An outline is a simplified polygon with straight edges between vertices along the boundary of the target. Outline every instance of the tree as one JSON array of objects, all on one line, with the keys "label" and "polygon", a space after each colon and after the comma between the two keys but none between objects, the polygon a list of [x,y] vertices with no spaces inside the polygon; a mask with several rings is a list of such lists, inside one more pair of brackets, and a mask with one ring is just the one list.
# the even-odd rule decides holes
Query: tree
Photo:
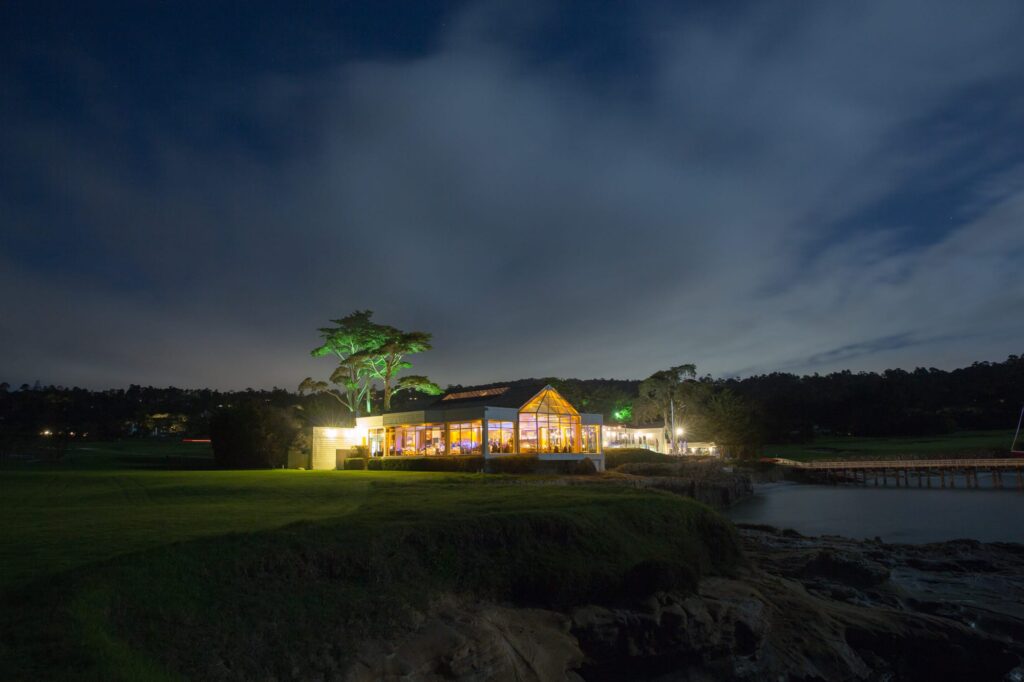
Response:
[{"label": "tree", "polygon": [[[695,364],[684,364],[654,373],[639,385],[639,398],[633,406],[634,412],[640,419],[661,418],[665,429],[671,431],[674,413],[681,413],[685,406],[684,396],[686,383],[693,380],[697,374]],[[673,430],[669,435],[671,446],[671,452],[676,453],[676,434]]]},{"label": "tree", "polygon": [[420,375],[410,375],[400,378],[395,388],[392,395],[402,391],[414,391],[435,396],[444,393],[443,389],[435,383],[429,380],[426,376]]},{"label": "tree", "polygon": [[764,429],[759,414],[746,400],[727,388],[717,387],[710,384],[702,384],[700,389],[694,392],[689,419],[693,430],[714,441],[724,454],[744,458],[757,456],[764,443]]},{"label": "tree", "polygon": [[[336,326],[319,329],[324,343],[311,352],[316,357],[332,355],[338,358],[338,366],[326,382],[309,378],[304,379],[299,386],[299,393],[324,393],[332,396],[358,418],[363,404],[367,413],[372,412],[373,381],[378,378],[383,384],[383,410],[390,410],[392,396],[399,391],[413,390],[433,395],[443,392],[438,386],[424,376],[411,376],[395,382],[397,372],[413,367],[404,357],[431,349],[431,334],[419,331],[405,332],[389,325],[381,325],[372,321],[372,311],[363,309],[338,320],[331,320]],[[332,389],[332,384],[342,389]]]},{"label": "tree", "polygon": [[215,461],[219,467],[239,469],[284,467],[287,463],[288,451],[293,445],[299,432],[297,421],[285,410],[253,402],[247,402],[237,406],[221,409],[211,418],[210,432]]},{"label": "tree", "polygon": [[[374,365],[367,351],[380,347],[387,338],[386,328],[371,321],[372,310],[355,311],[342,319],[330,320],[335,326],[318,329],[324,343],[310,352],[315,357],[334,356],[338,358],[339,365],[329,377],[330,383],[306,378],[299,385],[299,393],[325,393],[331,395],[357,418],[364,400],[368,414],[371,410],[371,380],[374,374]],[[331,384],[338,386],[343,390],[332,389]]]},{"label": "tree", "polygon": [[401,370],[411,368],[412,364],[404,359],[405,356],[426,351],[431,349],[431,334],[417,331],[404,332],[388,325],[379,328],[378,345],[366,349],[356,356],[364,360],[369,364],[371,376],[381,381],[383,385],[383,408],[385,412],[391,409],[391,398],[394,393],[403,390],[417,390],[428,394],[437,395],[442,392],[438,386],[423,376],[408,377],[393,387],[394,375]]}]

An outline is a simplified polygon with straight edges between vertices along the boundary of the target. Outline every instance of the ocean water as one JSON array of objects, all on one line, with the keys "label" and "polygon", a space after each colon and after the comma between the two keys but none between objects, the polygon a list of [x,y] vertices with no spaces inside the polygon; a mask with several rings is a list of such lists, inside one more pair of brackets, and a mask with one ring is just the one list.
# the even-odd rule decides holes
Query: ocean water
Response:
[{"label": "ocean water", "polygon": [[[1009,487],[999,490],[990,488],[966,489],[871,487],[813,485],[785,482],[755,485],[755,495],[725,511],[726,515],[736,522],[765,524],[783,528],[791,528],[805,535],[839,535],[857,539],[878,537],[890,543],[921,543],[966,538],[987,542],[995,541],[1024,543],[1024,492],[1017,489],[1015,479],[1003,477]],[[979,477],[983,486],[991,484],[984,476]]]}]

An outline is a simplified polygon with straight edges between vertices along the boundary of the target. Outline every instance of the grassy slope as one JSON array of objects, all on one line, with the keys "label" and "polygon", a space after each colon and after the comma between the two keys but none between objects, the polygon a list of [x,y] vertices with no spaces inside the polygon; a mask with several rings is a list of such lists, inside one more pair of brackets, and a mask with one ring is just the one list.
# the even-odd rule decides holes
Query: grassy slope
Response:
[{"label": "grassy slope", "polygon": [[16,679],[174,679],[176,670],[190,677],[290,677],[294,665],[311,674],[340,666],[359,637],[385,632],[438,590],[464,592],[520,603],[569,604],[655,586],[659,581],[686,586],[702,573],[727,571],[739,560],[731,527],[708,509],[676,496],[607,487],[522,486],[514,477],[394,472],[223,472],[23,470],[0,472],[0,510],[6,521],[0,528],[0,668]]},{"label": "grassy slope", "polygon": [[809,444],[769,445],[765,447],[765,455],[771,457],[783,457],[801,461],[843,459],[869,459],[923,457],[937,457],[974,454],[984,455],[1008,452],[1014,431],[988,431],[962,432],[945,435],[924,437],[867,438],[820,438]]}]

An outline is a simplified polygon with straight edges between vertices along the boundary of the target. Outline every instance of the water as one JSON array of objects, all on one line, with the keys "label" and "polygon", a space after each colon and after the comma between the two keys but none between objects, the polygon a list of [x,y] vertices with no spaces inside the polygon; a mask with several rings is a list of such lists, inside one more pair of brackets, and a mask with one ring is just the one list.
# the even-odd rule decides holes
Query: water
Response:
[{"label": "water", "polygon": [[727,515],[736,522],[765,524],[783,528],[791,528],[805,535],[834,534],[858,539],[879,537],[887,543],[921,543],[967,538],[988,542],[999,541],[1024,543],[1024,493],[1014,487],[1001,490],[983,489],[947,489],[887,488],[813,485],[782,482],[755,486],[755,495],[727,510]]}]

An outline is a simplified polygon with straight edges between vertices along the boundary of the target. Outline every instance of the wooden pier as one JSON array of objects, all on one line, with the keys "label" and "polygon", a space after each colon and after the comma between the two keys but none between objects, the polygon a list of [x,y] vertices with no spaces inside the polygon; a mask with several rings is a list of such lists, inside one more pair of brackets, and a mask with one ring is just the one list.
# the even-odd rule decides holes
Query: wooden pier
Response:
[{"label": "wooden pier", "polygon": [[814,478],[830,484],[854,484],[864,486],[888,486],[891,480],[896,487],[941,488],[956,488],[959,481],[966,488],[980,488],[979,473],[991,472],[992,489],[1013,488],[1024,491],[1024,458],[950,459],[929,459],[822,461],[802,462],[772,457],[769,461],[779,466],[801,471]]}]

